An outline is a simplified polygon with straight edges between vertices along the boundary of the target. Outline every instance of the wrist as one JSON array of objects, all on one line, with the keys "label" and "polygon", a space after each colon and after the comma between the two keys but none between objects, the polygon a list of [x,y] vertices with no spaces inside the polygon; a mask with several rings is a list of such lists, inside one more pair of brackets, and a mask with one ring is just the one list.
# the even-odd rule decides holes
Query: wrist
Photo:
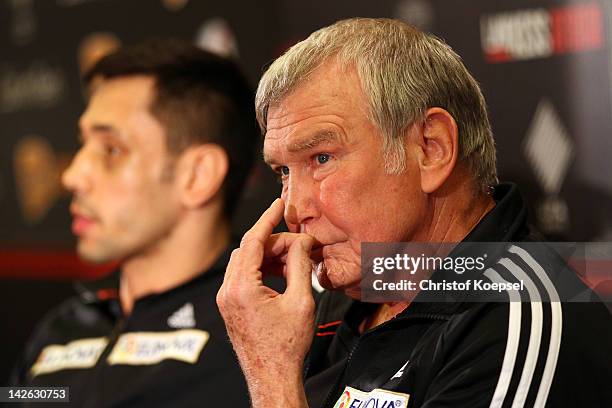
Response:
[{"label": "wrist", "polygon": [[247,380],[253,408],[306,408],[308,407],[303,384],[301,369],[296,370],[292,370],[275,373],[268,372],[265,377],[258,380]]}]

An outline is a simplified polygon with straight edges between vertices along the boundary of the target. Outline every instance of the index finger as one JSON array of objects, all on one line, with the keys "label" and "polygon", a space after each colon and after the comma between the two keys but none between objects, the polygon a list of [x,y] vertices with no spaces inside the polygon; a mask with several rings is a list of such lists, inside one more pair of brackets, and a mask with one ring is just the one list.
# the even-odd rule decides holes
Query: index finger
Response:
[{"label": "index finger", "polygon": [[248,260],[251,265],[256,264],[258,269],[263,261],[265,244],[272,233],[273,229],[278,225],[282,218],[284,210],[284,203],[281,198],[277,198],[261,216],[251,229],[244,234],[240,244],[242,260]]},{"label": "index finger", "polygon": [[282,232],[273,234],[266,240],[264,251],[265,257],[277,257],[281,255],[286,255],[289,248],[295,240],[307,237],[313,240],[313,246],[321,246],[321,243],[317,241],[315,237],[305,233]]}]

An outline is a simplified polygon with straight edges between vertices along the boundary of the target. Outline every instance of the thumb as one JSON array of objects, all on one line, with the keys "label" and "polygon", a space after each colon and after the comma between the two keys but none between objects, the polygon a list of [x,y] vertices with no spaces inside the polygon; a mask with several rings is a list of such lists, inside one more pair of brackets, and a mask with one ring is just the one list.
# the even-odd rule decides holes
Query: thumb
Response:
[{"label": "thumb", "polygon": [[287,255],[286,270],[287,287],[285,292],[293,296],[312,295],[312,263],[310,257],[310,252],[315,239],[307,235],[304,235],[297,239],[291,244]]}]

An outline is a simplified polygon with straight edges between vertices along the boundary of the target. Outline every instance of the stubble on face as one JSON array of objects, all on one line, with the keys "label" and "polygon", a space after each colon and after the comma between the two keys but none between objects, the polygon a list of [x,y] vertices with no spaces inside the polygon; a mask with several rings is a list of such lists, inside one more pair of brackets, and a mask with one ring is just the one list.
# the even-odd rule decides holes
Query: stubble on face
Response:
[{"label": "stubble on face", "polygon": [[[155,250],[156,245],[166,239],[177,219],[177,198],[173,189],[176,157],[167,152],[164,127],[149,111],[153,82],[149,77],[127,77],[107,81],[97,89],[81,121],[82,131],[86,136],[82,156],[73,164],[67,186],[74,194],[73,211],[91,220],[91,224],[78,238],[77,251],[82,258],[90,262],[99,263],[142,255]],[[120,135],[123,140],[122,148],[112,157],[105,156],[105,146],[113,139],[113,135]],[[79,177],[88,177],[87,189],[78,181]]]},{"label": "stubble on face", "polygon": [[[142,219],[134,214],[148,212],[145,206],[161,207],[159,201],[164,199],[163,195],[152,196],[148,202],[144,201],[140,209],[128,206],[124,207],[114,219],[112,225],[112,233],[100,233],[96,239],[90,239],[86,236],[77,238],[77,253],[84,260],[90,263],[97,264],[115,261],[121,261],[130,256],[141,255],[154,250],[155,244],[160,242],[167,238],[175,221],[173,217],[169,217],[162,208],[152,212],[157,215],[146,219]],[[162,188],[171,186],[174,180],[175,172],[175,158],[167,158],[157,180],[153,181],[153,184],[157,183]],[[108,227],[104,219],[97,216],[93,205],[88,205],[83,199],[75,198],[72,202],[91,216],[93,221],[102,230]],[[126,242],[121,235],[140,237],[130,240],[134,243]]]}]

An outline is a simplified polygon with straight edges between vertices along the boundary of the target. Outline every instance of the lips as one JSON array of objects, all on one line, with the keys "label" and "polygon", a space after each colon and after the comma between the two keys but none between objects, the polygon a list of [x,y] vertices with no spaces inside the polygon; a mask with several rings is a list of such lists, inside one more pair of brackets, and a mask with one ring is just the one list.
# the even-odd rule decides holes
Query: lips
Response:
[{"label": "lips", "polygon": [[75,235],[80,236],[85,234],[94,223],[92,219],[80,216],[74,216],[72,224],[72,231]]},{"label": "lips", "polygon": [[336,244],[334,243],[323,243],[317,240],[317,244],[311,249],[310,257],[313,262],[314,272],[320,285],[324,288],[329,290],[334,289],[334,287],[328,276],[328,272],[325,263],[325,257],[329,252],[329,248]]},{"label": "lips", "polygon": [[95,218],[84,211],[79,207],[78,207],[73,204],[70,209],[73,219],[71,227],[72,231],[75,235],[80,236],[84,235],[93,225],[96,221]]}]

